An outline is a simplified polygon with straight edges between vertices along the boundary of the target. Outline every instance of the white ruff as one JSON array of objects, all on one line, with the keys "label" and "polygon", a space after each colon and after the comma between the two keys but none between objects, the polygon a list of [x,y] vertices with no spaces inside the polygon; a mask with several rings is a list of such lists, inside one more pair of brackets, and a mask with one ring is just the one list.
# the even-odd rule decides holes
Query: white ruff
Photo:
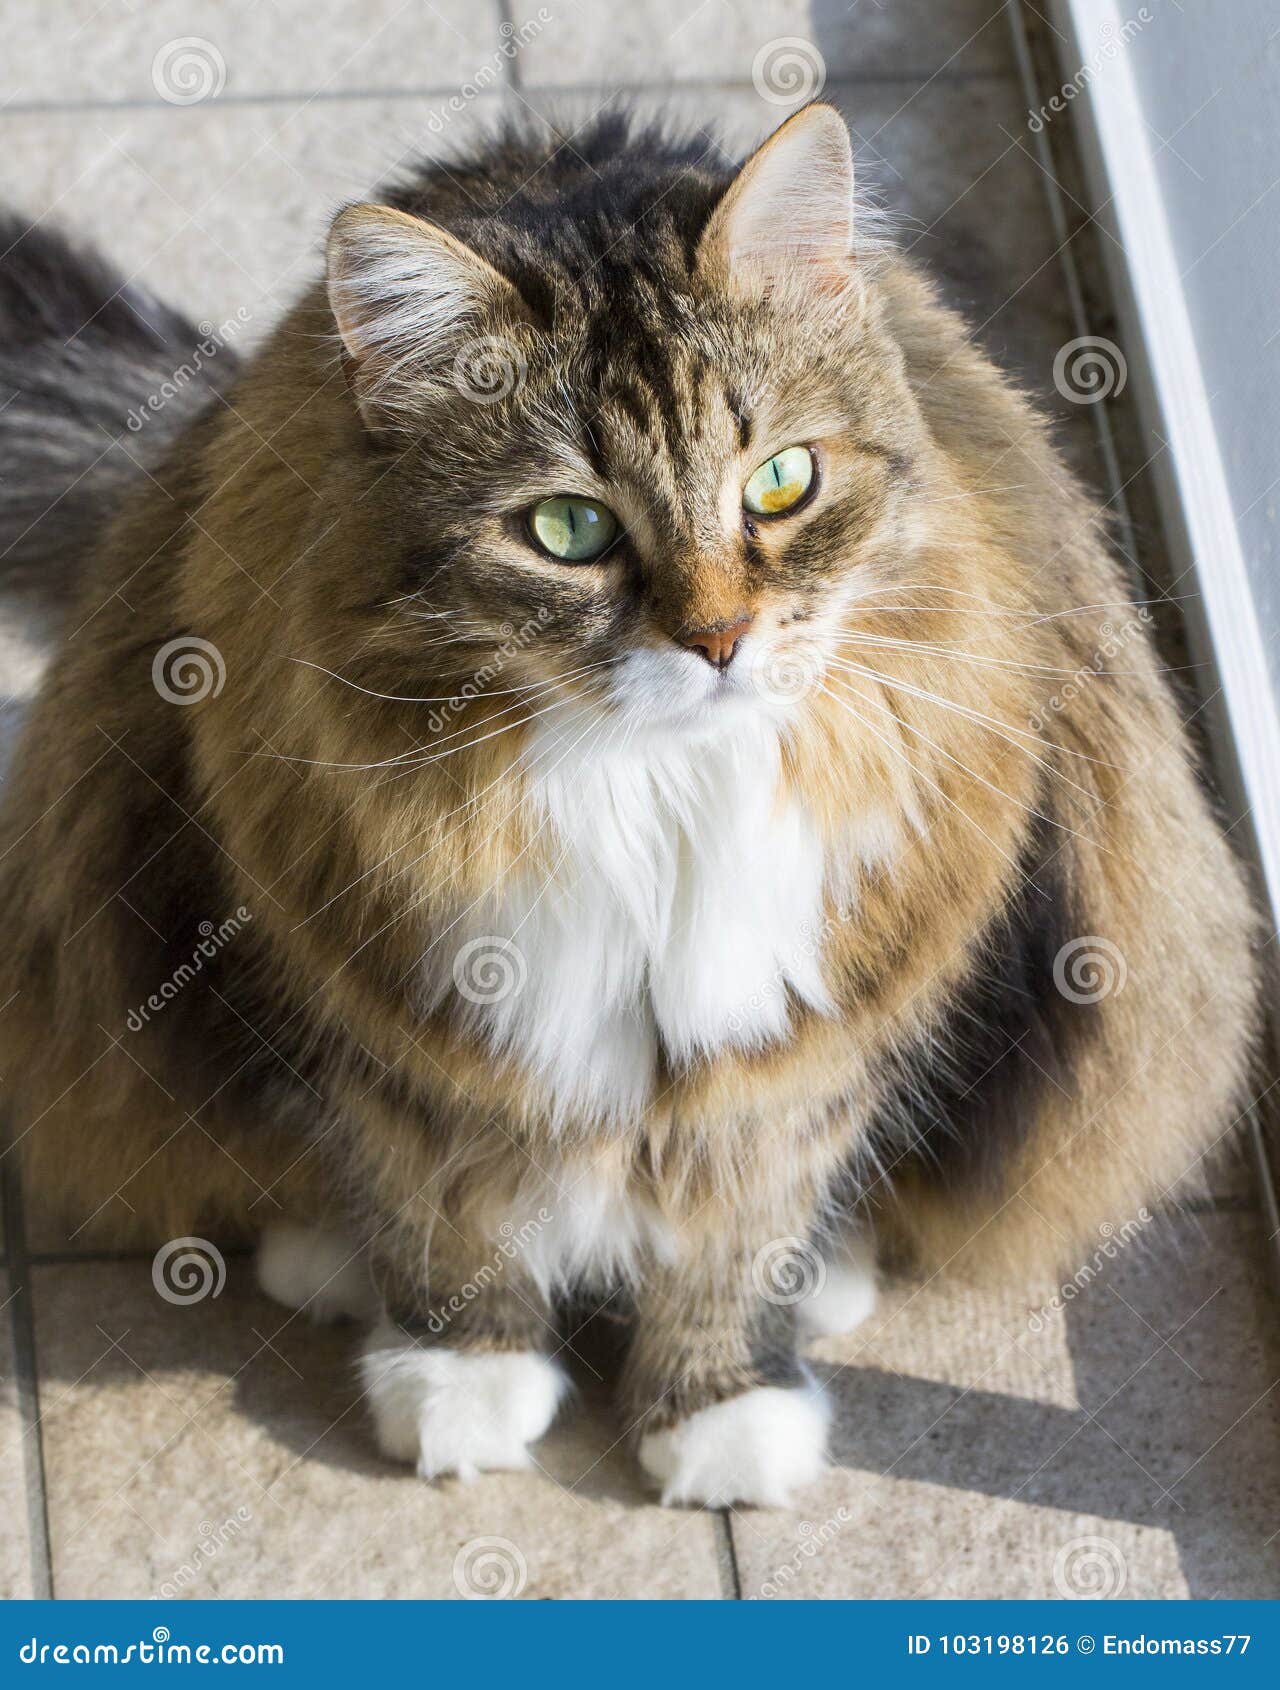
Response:
[{"label": "white ruff", "polygon": [[[778,804],[780,754],[777,724],[727,701],[732,726],[657,730],[630,744],[617,733],[603,746],[590,729],[577,749],[572,731],[537,738],[528,754],[530,799],[546,829],[552,876],[515,872],[452,931],[441,951],[493,942],[519,987],[482,1002],[454,997],[467,1023],[497,1049],[514,1054],[542,1083],[549,1108],[561,1121],[584,1115],[618,1121],[634,1118],[651,1096],[660,1044],[677,1063],[729,1049],[757,1049],[788,1034],[788,993],[824,1012],[831,1008],[820,969],[824,861],[816,830],[797,803]],[[432,969],[433,998],[458,990],[440,960]]]}]

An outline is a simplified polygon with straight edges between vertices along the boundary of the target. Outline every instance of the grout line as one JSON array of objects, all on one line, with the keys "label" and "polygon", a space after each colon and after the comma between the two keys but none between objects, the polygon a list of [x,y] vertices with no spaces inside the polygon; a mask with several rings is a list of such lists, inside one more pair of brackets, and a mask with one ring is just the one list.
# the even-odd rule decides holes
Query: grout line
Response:
[{"label": "grout line", "polygon": [[[89,1249],[82,1251],[36,1251],[27,1253],[25,1260],[31,1266],[48,1266],[151,1262],[156,1254],[154,1249]],[[254,1253],[252,1246],[219,1247],[219,1254],[227,1260],[249,1259]]]},{"label": "grout line", "polygon": [[712,1514],[715,1553],[719,1575],[722,1599],[742,1601],[741,1583],[733,1532],[732,1509],[713,1509]]},{"label": "grout line", "polygon": [[[180,108],[156,98],[13,101],[0,108],[0,118],[118,112],[167,113],[180,119],[188,111],[208,112],[211,107],[246,108],[257,106],[352,102],[440,100],[458,94],[460,82],[441,86],[411,87],[394,86],[260,92],[237,95],[224,92],[214,100]],[[709,78],[656,82],[608,82],[607,93],[621,97],[754,92],[756,87],[749,78]],[[829,88],[882,85],[917,86],[927,80],[928,72],[896,70],[877,73],[832,74],[826,83]],[[539,101],[583,97],[600,99],[607,86],[599,83],[540,84],[529,87],[513,75],[506,84]],[[932,78],[938,86],[1014,80],[1006,69],[979,69],[951,72]]]},{"label": "grout line", "polygon": [[330,89],[309,92],[304,88],[280,91],[266,90],[238,95],[223,92],[214,99],[196,102],[189,106],[177,106],[155,97],[93,98],[77,101],[43,100],[13,101],[0,108],[0,117],[12,117],[122,112],[168,113],[180,119],[189,112],[207,113],[213,108],[244,109],[259,106],[389,100],[439,100],[455,95],[460,85],[456,83],[442,86]]},{"label": "grout line", "polygon": [[[502,54],[502,78],[505,89],[519,93],[522,88],[522,80],[519,73],[519,52],[510,55]],[[515,33],[515,26],[512,14],[511,0],[497,0],[498,21],[500,38],[504,33],[508,38]]]},{"label": "grout line", "polygon": [[[1033,145],[1040,161],[1056,250],[1076,335],[1089,335],[1091,328],[1085,302],[1085,292],[1074,248],[1075,236],[1081,232],[1072,226],[1058,182],[1046,129],[1033,136]],[[1107,405],[1091,405],[1090,410],[1116,522],[1122,537],[1122,555],[1127,559],[1137,559],[1134,530]],[[1034,106],[1041,93],[1023,9],[1024,0],[1005,0],[1018,71],[1024,94]],[[1074,134],[1069,143],[1074,153]]]},{"label": "grout line", "polygon": [[32,1295],[31,1265],[25,1251],[25,1230],[18,1176],[12,1167],[2,1170],[4,1226],[11,1276],[17,1280],[11,1305],[19,1413],[22,1429],[23,1461],[29,1533],[32,1588],[36,1599],[50,1599],[54,1596],[49,1532]]}]

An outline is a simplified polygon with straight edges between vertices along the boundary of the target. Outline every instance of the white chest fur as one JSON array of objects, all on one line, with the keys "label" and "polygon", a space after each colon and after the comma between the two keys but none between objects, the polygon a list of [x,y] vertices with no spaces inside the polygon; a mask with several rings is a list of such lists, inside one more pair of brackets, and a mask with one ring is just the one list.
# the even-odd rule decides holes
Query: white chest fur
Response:
[{"label": "white chest fur", "polygon": [[660,1047],[679,1063],[729,1047],[756,1048],[786,1034],[789,992],[817,1008],[827,1007],[818,954],[824,866],[817,833],[798,804],[778,804],[780,753],[775,727],[737,723],[734,734],[565,753],[563,741],[535,744],[529,752],[530,796],[550,841],[551,874],[514,871],[488,900],[467,913],[440,948],[458,952],[449,983],[462,1014],[492,1045],[523,1062],[557,1117],[633,1118],[651,1096]]}]

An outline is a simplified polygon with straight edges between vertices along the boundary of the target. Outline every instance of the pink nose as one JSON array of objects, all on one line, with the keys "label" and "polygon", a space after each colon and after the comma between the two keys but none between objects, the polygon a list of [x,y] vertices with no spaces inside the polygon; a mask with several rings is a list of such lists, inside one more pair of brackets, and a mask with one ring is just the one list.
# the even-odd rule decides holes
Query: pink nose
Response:
[{"label": "pink nose", "polygon": [[679,643],[691,650],[696,650],[714,667],[721,670],[727,669],[732,661],[742,637],[751,625],[754,617],[747,615],[728,625],[718,625],[697,630],[678,637]]}]

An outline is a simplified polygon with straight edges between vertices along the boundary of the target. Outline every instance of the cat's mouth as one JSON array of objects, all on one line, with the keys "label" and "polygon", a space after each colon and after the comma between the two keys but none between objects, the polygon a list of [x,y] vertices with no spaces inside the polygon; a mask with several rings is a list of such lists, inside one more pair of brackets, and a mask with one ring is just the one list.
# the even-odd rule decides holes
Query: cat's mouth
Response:
[{"label": "cat's mouth", "polygon": [[742,640],[730,663],[718,667],[673,645],[670,649],[643,646],[622,657],[611,674],[607,698],[608,710],[625,727],[677,731],[712,727],[718,732],[745,718],[786,717],[821,686],[826,664],[816,641],[805,639],[777,640],[748,636]]}]

